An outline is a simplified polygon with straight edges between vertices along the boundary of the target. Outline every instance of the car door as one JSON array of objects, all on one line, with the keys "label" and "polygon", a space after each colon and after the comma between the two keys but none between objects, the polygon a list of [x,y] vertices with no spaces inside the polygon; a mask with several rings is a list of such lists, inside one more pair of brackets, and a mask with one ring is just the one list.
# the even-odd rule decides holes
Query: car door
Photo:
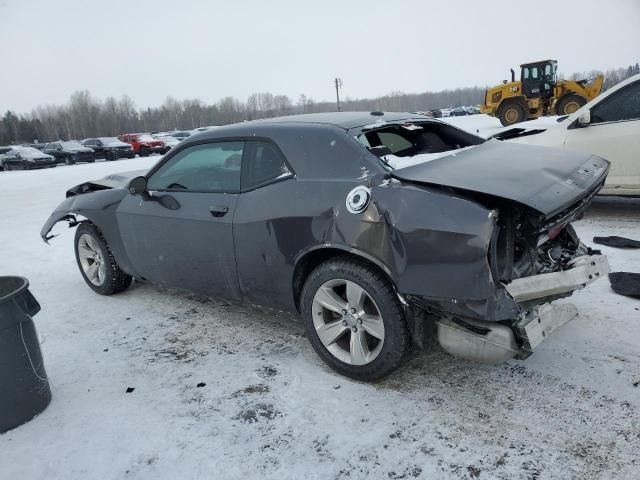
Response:
[{"label": "car door", "polygon": [[595,105],[590,108],[591,122],[587,127],[568,128],[564,148],[596,154],[603,157],[611,162],[611,168],[605,187],[606,193],[635,194],[640,194],[640,80],[613,93]]},{"label": "car door", "polygon": [[49,143],[46,143],[42,148],[42,152],[46,154],[53,155],[54,155],[51,151],[53,148],[53,144]]},{"label": "car door", "polygon": [[52,156],[57,160],[63,157],[62,148],[61,144],[57,143],[51,143],[53,144],[48,144],[49,150],[44,152]]},{"label": "car door", "polygon": [[[275,143],[267,140],[252,140],[246,142],[242,171],[242,193],[238,202],[234,219],[234,242],[236,250],[236,260],[240,283],[245,302],[286,310],[292,309],[293,301],[291,276],[293,260],[290,251],[298,251],[297,243],[307,241],[304,237],[305,227],[310,227],[310,219],[296,217],[297,206],[294,200],[300,197],[292,170],[282,153]],[[290,216],[283,216],[283,212],[289,212]]]},{"label": "car door", "polygon": [[181,289],[208,296],[237,300],[241,299],[236,266],[233,238],[233,219],[240,189],[241,164],[244,147],[244,141],[218,141],[192,145],[175,152],[148,174],[148,195],[142,196],[127,195],[118,207],[117,218],[122,238],[130,261],[138,275],[167,287]]}]

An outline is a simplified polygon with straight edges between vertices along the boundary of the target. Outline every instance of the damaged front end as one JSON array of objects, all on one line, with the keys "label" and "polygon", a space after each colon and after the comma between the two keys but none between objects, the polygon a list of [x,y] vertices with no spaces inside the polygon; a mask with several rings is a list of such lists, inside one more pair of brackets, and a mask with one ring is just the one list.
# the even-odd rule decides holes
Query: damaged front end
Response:
[{"label": "damaged front end", "polygon": [[502,215],[497,219],[488,254],[492,275],[498,289],[503,289],[517,307],[517,315],[510,320],[486,321],[449,315],[444,315],[436,321],[439,341],[444,350],[454,355],[484,363],[500,363],[514,357],[526,358],[553,332],[576,317],[579,313],[573,304],[551,302],[568,296],[610,272],[607,258],[598,251],[585,246],[579,239],[570,222],[579,218],[597,190],[593,193],[571,208],[548,220],[534,215],[526,209],[517,207],[505,208]]}]

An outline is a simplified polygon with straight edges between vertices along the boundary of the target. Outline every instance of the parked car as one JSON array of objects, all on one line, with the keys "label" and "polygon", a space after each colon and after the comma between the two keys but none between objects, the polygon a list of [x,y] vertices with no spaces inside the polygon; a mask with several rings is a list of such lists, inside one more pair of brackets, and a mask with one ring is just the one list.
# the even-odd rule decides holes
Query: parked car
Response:
[{"label": "parked car", "polygon": [[13,147],[9,146],[0,146],[0,171],[4,170],[4,165],[3,161],[6,154],[7,153],[13,149]]},{"label": "parked car", "polygon": [[125,143],[114,137],[101,137],[97,138],[89,138],[82,141],[82,145],[91,148],[94,152],[96,158],[103,158],[108,161],[115,160],[119,158],[127,158],[131,159],[135,157],[135,154],[131,145]]},{"label": "parked car", "polygon": [[57,163],[64,163],[67,165],[72,165],[81,162],[91,163],[95,162],[95,155],[94,150],[75,141],[59,141],[45,144],[42,150],[43,152],[53,156],[56,158]]},{"label": "parked car", "polygon": [[559,117],[555,121],[539,122],[525,122],[506,128],[494,135],[495,138],[517,143],[555,147],[601,155],[611,162],[611,171],[600,194],[613,195],[640,196],[640,75],[635,75],[611,88],[594,99],[569,116]]},{"label": "parked car", "polygon": [[134,152],[142,157],[145,157],[153,153],[164,154],[168,150],[163,141],[155,138],[148,134],[122,134],[117,138],[120,140],[131,145]]},{"label": "parked car", "polygon": [[46,144],[40,143],[34,143],[32,144],[25,144],[22,146],[26,146],[34,148],[42,151],[45,145]]},{"label": "parked car", "polygon": [[4,158],[7,153],[11,151],[14,147],[10,146],[0,146],[0,171],[4,170]]},{"label": "parked car", "polygon": [[439,121],[403,113],[345,112],[284,117],[226,126],[192,136],[170,152],[148,172],[130,172],[84,183],[71,189],[40,231],[45,242],[54,224],[64,219],[76,225],[75,250],[80,273],[93,291],[107,296],[127,289],[133,278],[193,292],[301,314],[309,341],[322,359],[339,373],[362,380],[378,379],[400,365],[412,342],[423,346],[434,335],[448,352],[485,363],[529,356],[548,334],[578,315],[574,306],[549,302],[568,295],[609,272],[606,258],[582,243],[569,223],[580,217],[605,180],[609,164],[597,156],[485,140]]},{"label": "parked car", "polygon": [[51,167],[55,166],[56,164],[55,158],[36,149],[31,147],[19,146],[13,146],[11,150],[4,154],[3,163],[4,170],[26,170]]},{"label": "parked car", "polygon": [[162,141],[166,147],[165,150],[168,151],[172,148],[176,147],[179,144],[180,140],[174,137],[169,134],[156,134],[152,136],[157,139]]},{"label": "parked car", "polygon": [[451,110],[449,116],[465,116],[470,115],[473,114],[464,107],[458,107]]},{"label": "parked car", "polygon": [[183,140],[188,137],[192,135],[190,131],[172,131],[174,132],[169,132],[170,135],[179,140]]}]

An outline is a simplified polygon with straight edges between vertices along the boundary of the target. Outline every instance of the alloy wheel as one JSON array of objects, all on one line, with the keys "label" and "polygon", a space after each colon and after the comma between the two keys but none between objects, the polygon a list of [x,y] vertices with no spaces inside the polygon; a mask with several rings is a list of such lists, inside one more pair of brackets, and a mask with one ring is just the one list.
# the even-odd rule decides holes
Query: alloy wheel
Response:
[{"label": "alloy wheel", "polygon": [[379,355],[384,343],[384,322],[377,305],[365,290],[354,282],[342,279],[334,279],[324,283],[315,293],[312,306],[313,322],[318,337],[326,349],[337,359],[348,364],[358,366],[369,364]]},{"label": "alloy wheel", "polygon": [[78,240],[78,255],[82,269],[85,275],[93,285],[100,286],[104,283],[106,275],[106,264],[97,240],[92,236],[88,234],[82,234]]}]

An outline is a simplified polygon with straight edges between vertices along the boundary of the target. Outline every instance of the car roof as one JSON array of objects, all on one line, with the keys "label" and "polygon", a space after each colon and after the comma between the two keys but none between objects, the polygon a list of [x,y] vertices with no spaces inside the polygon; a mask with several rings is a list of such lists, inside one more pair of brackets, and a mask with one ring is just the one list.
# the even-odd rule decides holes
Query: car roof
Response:
[{"label": "car roof", "polygon": [[364,126],[378,122],[388,122],[412,119],[425,119],[429,117],[405,112],[327,112],[325,113],[319,113],[292,115],[266,119],[258,120],[254,122],[279,123],[310,123],[334,125],[345,129],[349,129]]},{"label": "car roof", "polygon": [[246,131],[252,135],[261,130],[276,126],[295,125],[318,126],[332,126],[346,130],[378,124],[383,125],[387,123],[403,121],[429,121],[436,122],[431,117],[405,112],[329,112],[325,113],[302,114],[262,119],[227,125],[194,133],[188,137],[191,142],[205,139],[222,138],[226,135],[243,135]]}]

